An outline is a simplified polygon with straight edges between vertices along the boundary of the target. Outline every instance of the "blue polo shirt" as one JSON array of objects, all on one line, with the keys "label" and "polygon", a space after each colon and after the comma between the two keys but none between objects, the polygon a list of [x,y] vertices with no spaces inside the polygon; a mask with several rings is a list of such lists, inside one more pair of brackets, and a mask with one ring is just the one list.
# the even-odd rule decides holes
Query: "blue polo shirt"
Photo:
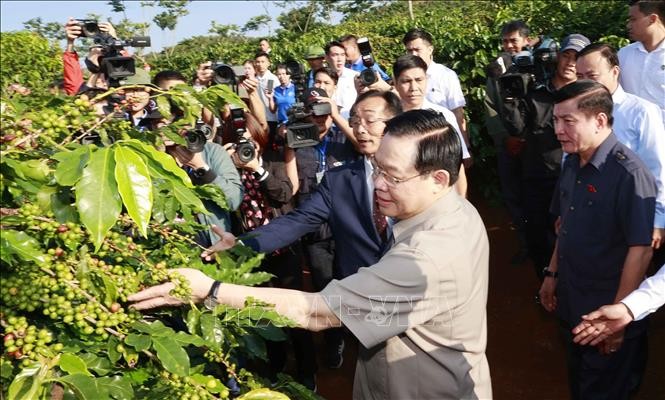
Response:
[{"label": "blue polo shirt", "polygon": [[618,141],[612,132],[597,149],[587,164],[580,168],[579,154],[570,154],[566,159],[552,201],[551,212],[562,219],[558,237],[557,263],[559,276],[556,288],[557,302],[557,312],[560,318],[570,326],[574,326],[581,321],[581,317],[605,304],[612,304],[620,283],[624,262],[630,246],[649,246],[651,242],[655,210],[656,186],[654,178],[641,160],[629,149]]},{"label": "blue polo shirt", "polygon": [[[360,72],[368,68],[363,64],[362,57],[359,57],[355,62],[351,63],[346,63],[346,67],[358,72]],[[379,72],[380,77],[385,81],[389,81],[391,79],[389,75],[381,69],[379,65],[375,62],[372,67],[373,70]]]},{"label": "blue polo shirt", "polygon": [[287,110],[296,102],[296,98],[295,85],[291,82],[286,88],[280,85],[274,88],[274,99],[277,109],[277,114],[278,122],[282,123],[286,123],[288,121]]}]

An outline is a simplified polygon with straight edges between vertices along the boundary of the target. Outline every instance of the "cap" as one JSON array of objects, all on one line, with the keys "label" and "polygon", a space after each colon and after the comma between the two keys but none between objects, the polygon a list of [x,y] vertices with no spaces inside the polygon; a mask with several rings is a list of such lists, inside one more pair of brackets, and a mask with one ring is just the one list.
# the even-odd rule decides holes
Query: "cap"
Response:
[{"label": "cap", "polygon": [[575,50],[577,53],[583,49],[591,43],[589,39],[585,36],[580,34],[570,34],[563,39],[561,47],[560,52],[563,52],[567,50]]},{"label": "cap", "polygon": [[143,69],[137,68],[134,75],[126,77],[120,80],[121,86],[138,85],[143,85],[152,86],[150,78],[149,73]]},{"label": "cap", "polygon": [[327,93],[324,89],[312,87],[307,90],[307,96],[305,99],[304,104],[306,108],[312,108],[310,107],[318,102],[316,98],[317,97],[328,97]]},{"label": "cap", "polygon": [[319,46],[309,46],[305,55],[305,59],[309,59],[324,58],[325,56],[325,52],[323,48]]}]

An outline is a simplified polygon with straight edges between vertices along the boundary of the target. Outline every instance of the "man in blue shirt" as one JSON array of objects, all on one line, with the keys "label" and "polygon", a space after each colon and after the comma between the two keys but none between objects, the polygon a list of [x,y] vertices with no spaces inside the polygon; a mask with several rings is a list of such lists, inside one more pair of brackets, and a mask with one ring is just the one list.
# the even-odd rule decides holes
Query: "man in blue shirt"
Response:
[{"label": "man in blue shirt", "polygon": [[[347,60],[346,67],[355,71],[360,72],[368,68],[363,63],[362,57],[357,44],[357,37],[354,35],[346,35],[339,40],[343,44],[345,51]],[[390,76],[386,72],[382,70],[378,63],[374,63],[372,67],[373,70],[379,73],[381,79],[387,82],[391,81]]]},{"label": "man in blue shirt", "polygon": [[628,399],[639,381],[645,365],[646,327],[644,321],[632,323],[625,329],[613,334],[595,348],[575,344],[572,340],[571,329],[581,322],[582,316],[605,304],[618,302],[639,286],[648,266],[652,253],[651,244],[655,208],[656,186],[653,176],[634,152],[618,141],[612,130],[614,104],[610,93],[602,84],[589,80],[578,80],[559,89],[555,94],[554,118],[555,134],[567,154],[552,202],[551,212],[559,218],[558,238],[549,265],[543,272],[544,279],[540,292],[541,303],[547,311],[555,311],[560,320],[567,347],[571,399]]}]

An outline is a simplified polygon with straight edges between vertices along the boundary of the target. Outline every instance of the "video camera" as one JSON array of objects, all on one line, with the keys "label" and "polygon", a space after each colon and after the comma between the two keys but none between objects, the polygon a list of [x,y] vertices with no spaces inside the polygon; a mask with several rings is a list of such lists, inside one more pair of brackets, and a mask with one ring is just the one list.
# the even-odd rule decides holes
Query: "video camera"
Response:
[{"label": "video camera", "polygon": [[213,130],[206,124],[202,121],[198,120],[195,124],[194,128],[185,132],[184,137],[186,141],[188,150],[193,153],[199,153],[203,151],[205,145],[208,140],[212,139],[213,135]]},{"label": "video camera", "polygon": [[231,108],[231,127],[235,136],[235,142],[233,146],[238,156],[238,160],[244,163],[246,163],[252,160],[256,157],[256,148],[253,142],[243,136],[246,131],[246,122],[243,109],[241,108]]},{"label": "video camera", "polygon": [[558,46],[557,42],[549,38],[542,38],[538,47],[533,52],[525,51],[520,52],[512,57],[512,64],[507,70],[507,72],[498,78],[499,87],[502,98],[507,99],[523,98],[530,89],[546,85],[548,80],[552,77],[555,71],[557,63]]},{"label": "video camera", "polygon": [[94,46],[101,47],[101,55],[97,66],[90,62],[86,58],[86,64],[91,73],[103,72],[112,87],[118,86],[118,80],[135,75],[135,61],[133,57],[122,56],[121,51],[126,47],[148,47],[152,44],[149,36],[138,36],[126,40],[116,39],[107,33],[100,31],[97,20],[85,19],[77,19],[78,23],[81,28],[81,36],[93,39]]},{"label": "video camera", "polygon": [[286,63],[288,71],[295,86],[297,102],[292,105],[287,111],[288,121],[286,125],[287,130],[286,135],[287,146],[291,148],[299,148],[317,145],[319,142],[319,129],[317,125],[306,120],[310,115],[327,115],[331,114],[330,103],[316,103],[307,100],[320,95],[324,92],[320,89],[310,88],[306,90],[306,76],[302,64],[294,61],[290,61]]},{"label": "video camera", "polygon": [[363,86],[369,86],[377,82],[377,78],[375,72],[373,68],[375,61],[372,55],[372,51],[371,46],[367,37],[362,37],[357,40],[357,44],[362,57],[363,65],[367,68],[360,72],[359,77],[360,81]]}]

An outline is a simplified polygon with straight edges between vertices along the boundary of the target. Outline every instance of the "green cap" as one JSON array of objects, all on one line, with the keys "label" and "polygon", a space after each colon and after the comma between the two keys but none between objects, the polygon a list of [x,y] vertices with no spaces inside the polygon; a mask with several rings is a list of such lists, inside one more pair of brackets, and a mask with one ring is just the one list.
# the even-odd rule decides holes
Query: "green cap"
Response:
[{"label": "green cap", "polygon": [[305,59],[312,59],[321,58],[325,57],[325,52],[323,48],[319,46],[309,46],[305,55]]},{"label": "green cap", "polygon": [[121,86],[137,85],[147,85],[152,86],[149,74],[148,72],[141,68],[137,68],[134,75],[123,78],[119,81]]}]

